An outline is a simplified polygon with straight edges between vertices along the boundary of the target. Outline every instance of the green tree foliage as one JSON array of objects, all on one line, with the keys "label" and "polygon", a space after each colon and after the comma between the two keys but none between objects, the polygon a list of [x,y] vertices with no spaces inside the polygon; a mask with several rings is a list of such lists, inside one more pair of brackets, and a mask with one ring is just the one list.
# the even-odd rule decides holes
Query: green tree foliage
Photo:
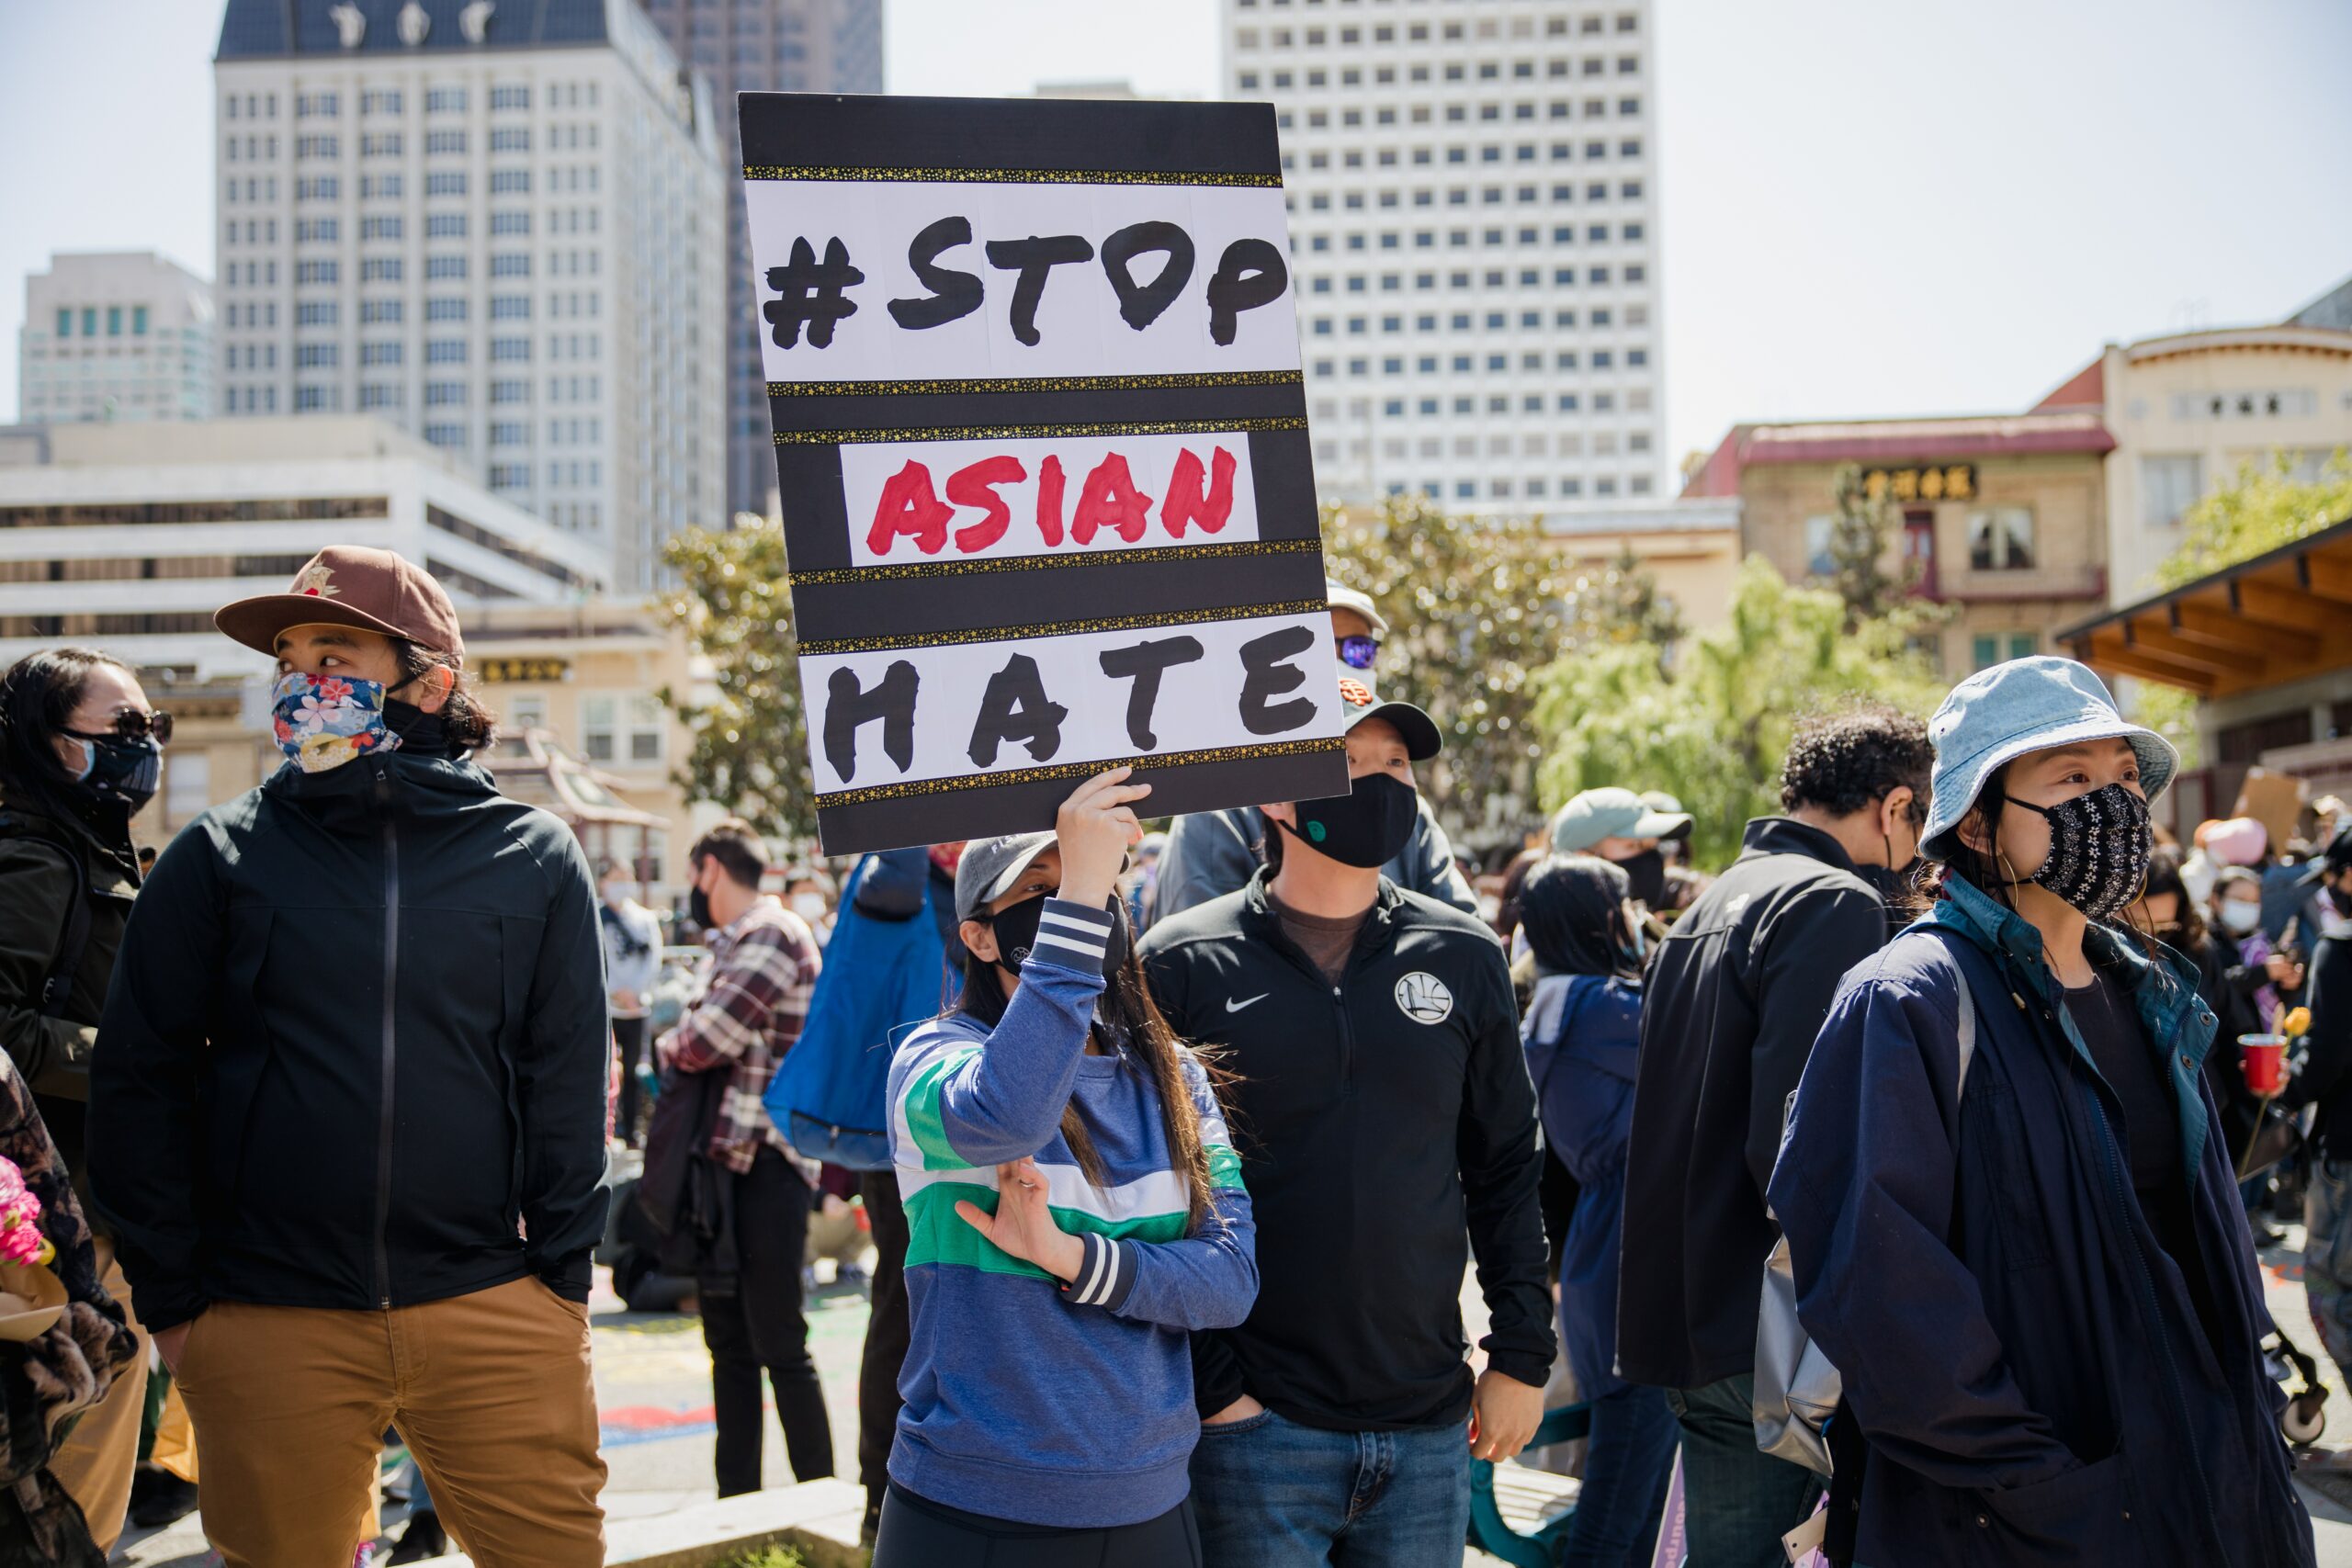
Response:
[{"label": "green tree foliage", "polygon": [[2339,448],[2314,480],[2298,479],[2292,456],[2275,452],[2265,461],[2247,460],[2232,483],[2202,498],[2184,515],[2184,543],[2157,569],[2158,586],[2172,589],[2288,544],[2352,517],[2352,455]]},{"label": "green tree foliage", "polygon": [[1533,726],[1551,740],[1539,774],[1544,802],[1554,808],[1582,789],[1609,785],[1670,791],[1694,817],[1693,856],[1703,866],[1719,867],[1736,856],[1747,820],[1779,811],[1778,774],[1796,721],[1804,714],[1858,699],[1881,700],[1924,716],[1940,698],[1944,684],[1908,643],[1898,620],[1863,620],[1849,630],[1847,603],[1833,592],[1789,586],[1761,557],[1752,557],[1741,567],[1726,625],[1688,641],[1668,667],[1633,641],[1589,645],[1537,673]]},{"label": "green tree foliage", "polygon": [[1477,843],[1532,826],[1536,763],[1544,752],[1542,735],[1531,722],[1537,694],[1534,673],[1572,648],[1611,645],[1656,666],[1683,630],[1678,611],[1630,554],[1601,571],[1577,569],[1529,519],[1458,520],[1415,498],[1396,498],[1374,514],[1327,513],[1324,527],[1325,565],[1331,577],[1371,596],[1391,626],[1374,674],[1383,698],[1408,700],[1430,712],[1447,741],[1440,762],[1420,772],[1422,789],[1452,829]]},{"label": "green tree foliage", "polygon": [[674,779],[691,800],[713,802],[777,838],[809,839],[816,830],[805,718],[797,664],[797,642],[787,589],[785,539],[781,528],[753,514],[741,513],[732,531],[687,529],[673,536],[663,547],[663,562],[677,581],[660,603],[711,666],[714,694],[662,690],[658,694],[689,729],[694,744]]},{"label": "green tree foliage", "polygon": [[1917,575],[1916,569],[1887,570],[1898,514],[1891,497],[1870,498],[1864,488],[1859,465],[1848,464],[1837,469],[1832,481],[1833,510],[1827,552],[1831,568],[1827,581],[1847,606],[1847,624],[1849,630],[1865,621],[1884,618],[1903,605]]}]

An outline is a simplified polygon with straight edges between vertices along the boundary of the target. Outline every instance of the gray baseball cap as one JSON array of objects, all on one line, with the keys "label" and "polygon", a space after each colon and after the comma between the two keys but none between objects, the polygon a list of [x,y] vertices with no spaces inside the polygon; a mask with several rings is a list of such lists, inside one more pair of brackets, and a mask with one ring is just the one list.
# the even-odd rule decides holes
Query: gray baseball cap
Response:
[{"label": "gray baseball cap", "polygon": [[1611,786],[1587,790],[1573,797],[1555,818],[1552,828],[1552,848],[1558,853],[1580,853],[1607,838],[1659,839],[1678,837],[1691,830],[1693,819],[1688,813],[1657,811],[1630,789]]},{"label": "gray baseball cap", "polygon": [[1351,610],[1363,617],[1376,635],[1385,636],[1389,629],[1388,625],[1368,594],[1342,584],[1336,580],[1327,577],[1327,601],[1331,608]]},{"label": "gray baseball cap", "polygon": [[954,904],[958,921],[974,919],[984,908],[1010,891],[1043,852],[1057,845],[1057,836],[1052,829],[970,840],[967,845],[957,864]]}]

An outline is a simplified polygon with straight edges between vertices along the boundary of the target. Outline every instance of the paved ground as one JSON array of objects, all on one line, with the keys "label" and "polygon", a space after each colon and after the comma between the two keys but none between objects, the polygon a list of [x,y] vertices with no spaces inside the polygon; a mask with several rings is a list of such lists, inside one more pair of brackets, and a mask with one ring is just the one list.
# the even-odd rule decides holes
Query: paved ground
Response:
[{"label": "paved ground", "polygon": [[[687,1316],[631,1314],[601,1289],[593,1310],[597,1389],[610,1481],[605,1496],[607,1510],[617,1518],[667,1512],[716,1495],[710,1476],[712,1433],[707,1362],[696,1320]],[[863,1293],[854,1286],[822,1288],[810,1304],[811,1340],[833,1418],[837,1472],[846,1479],[855,1475],[857,1363],[867,1312]],[[2352,1399],[2330,1366],[2329,1427],[2315,1462],[2341,1453],[2341,1473],[2324,1464],[2305,1474],[2305,1495],[2316,1522],[2322,1568],[2352,1568]],[[2318,1353],[2300,1283],[2300,1234],[2290,1232],[2290,1245],[2264,1255],[2273,1314],[2300,1345]],[[131,1537],[118,1560],[152,1568],[194,1568],[207,1558],[197,1519],[193,1517],[162,1533]],[[792,1483],[778,1431],[769,1426],[765,1475],[772,1487]],[[1500,1568],[1496,1559],[1471,1551],[1464,1564]],[[1475,1291],[1464,1290],[1474,1325],[1477,1318]]]}]

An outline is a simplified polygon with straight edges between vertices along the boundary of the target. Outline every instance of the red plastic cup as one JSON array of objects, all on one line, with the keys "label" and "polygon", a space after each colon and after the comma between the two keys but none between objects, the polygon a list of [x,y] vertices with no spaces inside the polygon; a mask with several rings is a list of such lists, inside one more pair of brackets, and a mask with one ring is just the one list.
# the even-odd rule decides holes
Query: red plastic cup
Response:
[{"label": "red plastic cup", "polygon": [[2288,1043],[2285,1036],[2275,1034],[2245,1034],[2238,1037],[2242,1067],[2249,1090],[2266,1098],[2277,1095],[2283,1089],[2285,1080],[2284,1054]]}]

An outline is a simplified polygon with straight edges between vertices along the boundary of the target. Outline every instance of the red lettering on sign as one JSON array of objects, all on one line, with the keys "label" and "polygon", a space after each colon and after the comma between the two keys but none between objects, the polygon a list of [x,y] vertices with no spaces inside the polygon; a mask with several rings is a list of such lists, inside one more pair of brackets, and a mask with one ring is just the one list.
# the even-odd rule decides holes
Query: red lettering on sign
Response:
[{"label": "red lettering on sign", "polygon": [[1035,524],[1046,545],[1057,547],[1063,540],[1063,505],[1065,487],[1065,473],[1058,457],[1048,456],[1041,462],[1035,509]]},{"label": "red lettering on sign", "polygon": [[1010,527],[1010,507],[992,487],[1020,481],[1027,477],[1023,464],[1011,456],[999,456],[969,465],[951,474],[946,486],[947,500],[956,505],[978,508],[985,513],[981,520],[957,530],[954,539],[958,551],[968,554],[986,549],[1002,538]]},{"label": "red lettering on sign", "polygon": [[1074,511],[1070,532],[1073,542],[1082,547],[1090,545],[1100,527],[1110,526],[1128,544],[1139,540],[1146,529],[1146,518],[1153,499],[1136,490],[1125,458],[1115,452],[1105,457],[1086,478]]},{"label": "red lettering on sign", "polygon": [[1182,539],[1188,523],[1196,524],[1206,534],[1219,533],[1229,518],[1233,502],[1233,481],[1237,467],[1236,459],[1226,448],[1214,447],[1205,497],[1203,493],[1204,477],[1201,461],[1188,446],[1181,452],[1172,472],[1168,494],[1162,503],[1161,523],[1172,538]]},{"label": "red lettering on sign", "polygon": [[868,549],[877,556],[887,556],[898,536],[911,536],[925,555],[936,555],[946,544],[946,525],[955,509],[938,499],[927,467],[911,459],[885,483],[868,535]]}]

